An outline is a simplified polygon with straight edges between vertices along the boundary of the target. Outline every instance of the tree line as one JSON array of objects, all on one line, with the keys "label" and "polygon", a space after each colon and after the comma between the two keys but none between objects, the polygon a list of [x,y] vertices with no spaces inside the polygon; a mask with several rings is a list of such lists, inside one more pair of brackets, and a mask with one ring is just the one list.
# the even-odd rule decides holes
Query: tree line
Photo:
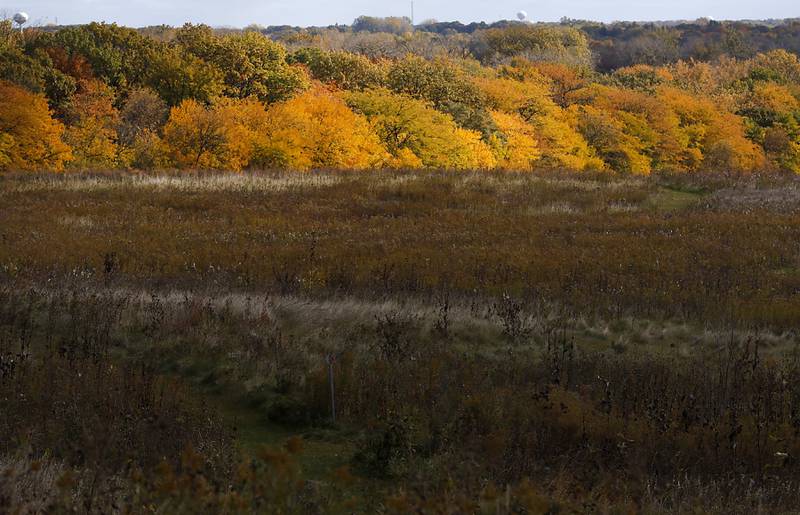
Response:
[{"label": "tree line", "polygon": [[[99,23],[51,30],[13,31],[10,22],[0,22],[0,170],[162,169],[342,168],[347,169],[401,168],[540,170],[544,169],[599,170],[620,173],[782,170],[800,172],[800,61],[796,54],[781,48],[759,53],[722,52],[706,61],[690,59],[652,59],[642,52],[612,71],[604,70],[596,36],[589,37],[585,26],[509,24],[482,29],[470,34],[409,31],[401,19],[378,20],[361,17],[352,28],[321,33],[292,31],[267,35],[262,30],[216,31],[206,26],[162,27],[139,30]],[[671,28],[659,28],[667,40]]]}]

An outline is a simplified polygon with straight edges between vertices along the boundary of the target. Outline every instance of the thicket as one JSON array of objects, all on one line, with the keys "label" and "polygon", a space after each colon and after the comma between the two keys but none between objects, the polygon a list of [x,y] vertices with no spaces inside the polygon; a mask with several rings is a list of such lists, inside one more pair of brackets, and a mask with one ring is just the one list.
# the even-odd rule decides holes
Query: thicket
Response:
[{"label": "thicket", "polygon": [[[267,513],[361,512],[490,513],[640,510],[665,513],[701,509],[710,513],[793,510],[798,492],[798,354],[791,349],[771,349],[775,336],[757,332],[721,331],[707,334],[702,348],[668,351],[611,341],[591,351],[576,315],[551,305],[502,296],[494,300],[471,298],[443,291],[434,305],[411,302],[358,303],[346,298],[327,304],[281,296],[205,294],[202,289],[143,293],[93,281],[73,281],[26,289],[7,283],[2,291],[2,341],[0,393],[4,434],[11,434],[2,451],[18,458],[7,463],[0,479],[0,507],[144,512],[156,508],[172,512]],[[304,436],[287,440],[286,449],[264,449],[238,461],[230,445],[232,430],[214,421],[211,407],[196,412],[193,398],[159,377],[167,371],[239,393],[273,422],[305,430]],[[338,427],[347,427],[354,446],[344,467],[320,483],[303,481],[294,456],[318,434],[331,431],[327,356],[333,355]],[[20,490],[19,486],[45,469],[51,489]],[[371,492],[357,485],[364,480],[390,482]],[[308,316],[327,321],[323,327],[306,322]],[[619,335],[643,336],[631,327]]]}]

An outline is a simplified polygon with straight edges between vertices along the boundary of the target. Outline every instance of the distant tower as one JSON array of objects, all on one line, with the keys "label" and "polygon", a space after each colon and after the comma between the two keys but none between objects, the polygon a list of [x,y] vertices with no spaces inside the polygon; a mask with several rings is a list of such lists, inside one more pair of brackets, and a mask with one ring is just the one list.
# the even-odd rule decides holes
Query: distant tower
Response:
[{"label": "distant tower", "polygon": [[414,0],[411,0],[411,23],[412,29],[414,26],[415,13],[414,8]]},{"label": "distant tower", "polygon": [[17,12],[13,17],[13,21],[18,24],[21,32],[23,31],[23,25],[28,21],[29,17],[27,13],[23,12]]}]

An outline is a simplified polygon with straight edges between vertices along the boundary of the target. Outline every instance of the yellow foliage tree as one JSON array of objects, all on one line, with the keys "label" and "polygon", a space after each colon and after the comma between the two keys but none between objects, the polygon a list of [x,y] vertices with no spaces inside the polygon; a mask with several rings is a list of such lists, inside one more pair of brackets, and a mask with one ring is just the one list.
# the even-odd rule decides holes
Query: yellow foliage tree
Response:
[{"label": "yellow foliage tree", "polygon": [[497,163],[494,155],[490,147],[482,141],[481,136],[478,132],[460,128],[456,128],[449,149],[448,154],[451,158],[449,168],[460,170],[487,170],[495,168]]},{"label": "yellow foliage tree", "polygon": [[179,168],[219,168],[224,167],[224,149],[226,141],[222,120],[215,111],[192,99],[187,99],[171,110],[169,118],[163,130],[163,138],[166,153],[171,164]]},{"label": "yellow foliage tree", "polygon": [[263,146],[259,151],[264,166],[285,167],[301,170],[320,168],[364,169],[384,165],[391,158],[372,129],[366,118],[351,111],[342,99],[322,86],[317,86],[289,100],[272,105],[268,111]]},{"label": "yellow foliage tree", "polygon": [[487,105],[493,110],[509,113],[517,113],[533,100],[549,99],[549,91],[547,81],[544,77],[540,77],[536,80],[527,80],[523,81],[505,77],[481,77],[473,79],[476,85],[485,96]]},{"label": "yellow foliage tree", "polygon": [[267,113],[262,103],[254,98],[240,99],[222,98],[209,107],[192,100],[186,100],[172,110],[163,132],[163,141],[169,162],[178,168],[221,169],[239,171],[256,163],[260,150],[264,145],[268,120]]},{"label": "yellow foliage tree", "polygon": [[520,116],[522,120],[532,126],[540,156],[536,165],[540,168],[564,168],[576,170],[601,169],[605,168],[603,161],[596,156],[584,138],[576,129],[577,123],[573,116],[552,101],[548,80],[530,66],[521,71],[517,68],[506,68],[501,71],[502,77],[476,79],[475,83],[485,96],[489,106],[496,111]]},{"label": "yellow foliage tree", "polygon": [[61,139],[65,127],[52,117],[44,95],[34,94],[8,82],[0,81],[0,171],[15,170],[22,170],[26,171],[41,170],[59,171],[63,170],[65,162],[71,159],[70,149]]},{"label": "yellow foliage tree", "polygon": [[72,147],[74,159],[70,162],[70,167],[84,169],[89,168],[114,167],[117,161],[118,154],[116,129],[119,122],[119,115],[113,104],[114,96],[109,86],[98,80],[85,80],[80,82],[79,92],[73,97],[67,113],[69,123],[64,136],[65,141]]},{"label": "yellow foliage tree", "polygon": [[777,49],[755,56],[750,62],[754,68],[766,71],[773,76],[779,81],[785,83],[800,83],[800,57],[796,54],[783,49]]},{"label": "yellow foliage tree", "polygon": [[[779,118],[792,115],[795,112],[800,111],[800,102],[786,86],[781,85],[770,82],[762,82],[754,85],[751,93],[744,104],[741,108],[745,111],[751,110],[760,112],[768,115],[772,118]],[[767,120],[767,122],[774,122],[774,119]]]},{"label": "yellow foliage tree", "polygon": [[796,172],[800,172],[800,101],[793,95],[791,90],[786,86],[770,82],[756,82],[741,105],[738,113],[745,116],[755,124],[752,132],[756,132],[756,137],[762,144],[773,167]]},{"label": "yellow foliage tree", "polygon": [[625,123],[614,116],[613,112],[598,109],[592,106],[581,106],[575,108],[580,129],[586,139],[608,166],[611,169],[618,172],[645,175],[651,172],[651,161],[644,153],[646,145],[643,141],[627,133]]},{"label": "yellow foliage tree", "polygon": [[489,168],[494,166],[494,157],[477,132],[460,129],[451,116],[437,111],[424,101],[383,89],[375,89],[344,94],[346,101],[355,111],[366,116],[382,143],[392,156],[386,165],[397,168],[419,168],[423,167],[452,169]]},{"label": "yellow foliage tree", "polygon": [[765,157],[761,148],[746,138],[743,119],[731,113],[718,109],[714,103],[707,99],[695,97],[687,93],[671,87],[663,86],[657,91],[659,100],[669,106],[678,116],[680,129],[685,135],[688,141],[686,165],[689,170],[703,169],[742,172],[753,171],[765,165]]},{"label": "yellow foliage tree", "polygon": [[266,143],[266,133],[269,121],[266,108],[263,103],[254,97],[239,99],[224,98],[216,102],[214,106],[214,112],[221,120],[225,137],[224,154],[226,167],[237,171],[247,167],[261,167],[260,155]]},{"label": "yellow foliage tree", "polygon": [[[634,149],[649,161],[648,169],[663,170],[686,170],[688,138],[680,129],[680,121],[676,113],[654,95],[630,89],[598,85],[593,85],[587,89],[587,102],[596,110],[604,112],[600,117],[608,117],[609,129],[619,131],[619,144],[629,150]],[[583,121],[599,120],[597,113],[593,114],[584,109]],[[646,173],[641,165],[637,171],[625,166],[625,170],[637,173]],[[608,146],[604,144],[606,151],[597,150],[600,154],[608,157]],[[587,134],[587,126],[584,122],[582,133],[591,141]],[[623,155],[633,156],[626,150]],[[613,164],[612,169],[618,169]]]},{"label": "yellow foliage tree", "polygon": [[541,156],[535,132],[532,126],[528,124],[518,115],[505,113],[498,111],[494,111],[490,113],[503,138],[495,137],[491,143],[497,162],[497,166],[504,169],[522,171],[531,171],[535,167],[535,163]]}]

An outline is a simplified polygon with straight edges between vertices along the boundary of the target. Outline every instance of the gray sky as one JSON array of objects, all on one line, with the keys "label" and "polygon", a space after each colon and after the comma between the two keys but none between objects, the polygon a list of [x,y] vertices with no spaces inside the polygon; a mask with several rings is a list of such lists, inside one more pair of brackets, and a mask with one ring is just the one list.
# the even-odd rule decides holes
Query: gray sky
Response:
[{"label": "gray sky", "polygon": [[[150,0],[0,0],[0,13],[9,16],[19,10],[27,11],[32,22],[70,24],[98,21],[115,22],[130,26],[138,26],[162,24],[182,25],[185,21],[215,25],[244,26],[253,23],[264,25],[325,25],[337,23],[348,23],[361,14],[376,16],[410,15],[410,0],[177,0],[170,1]],[[533,20],[554,21],[564,16],[602,21],[688,19],[708,16],[718,19],[755,19],[800,17],[800,1],[795,0],[481,0],[415,0],[416,21],[432,18],[442,21],[493,21],[513,18],[517,11],[525,9]]]}]

